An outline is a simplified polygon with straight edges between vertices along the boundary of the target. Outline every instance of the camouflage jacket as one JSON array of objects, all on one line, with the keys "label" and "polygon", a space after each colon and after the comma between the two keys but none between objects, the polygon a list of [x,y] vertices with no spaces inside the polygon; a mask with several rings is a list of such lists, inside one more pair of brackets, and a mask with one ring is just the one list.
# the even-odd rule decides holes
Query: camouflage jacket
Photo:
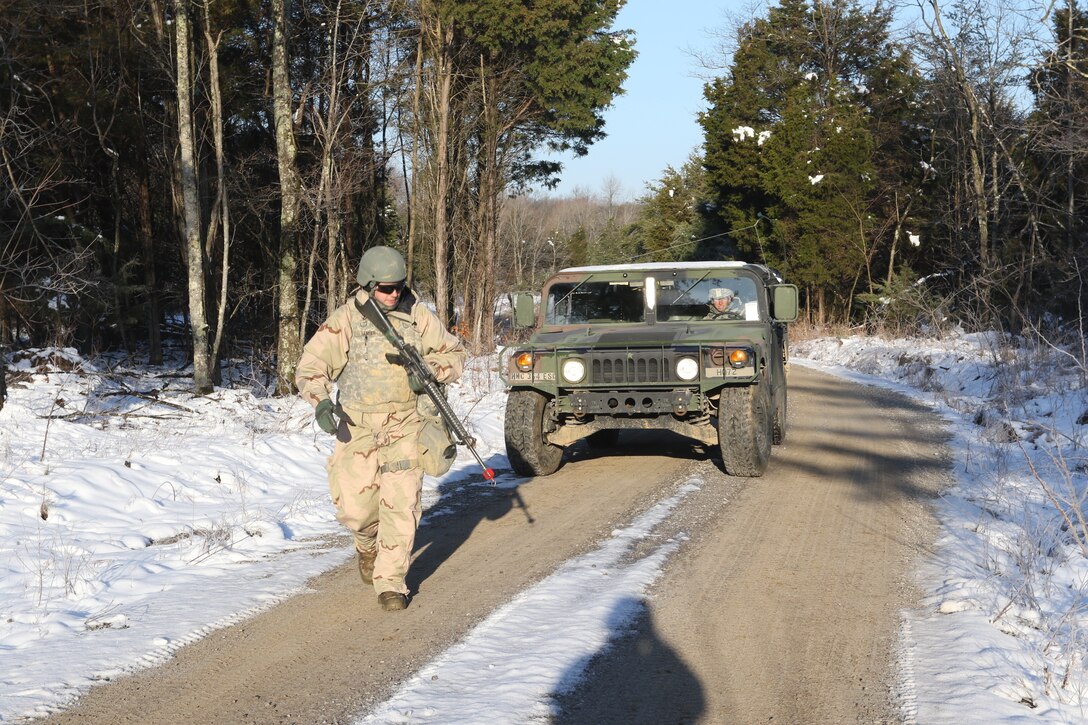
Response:
[{"label": "camouflage jacket", "polygon": [[[357,310],[355,302],[365,303],[369,295],[360,290],[354,298],[335,310],[305,345],[296,370],[296,384],[303,399],[313,406],[330,397],[334,381],[339,386],[339,403],[350,413],[389,412],[409,409],[415,407],[417,395],[410,388],[406,368],[389,362],[386,356],[396,350],[380,331]],[[407,343],[419,350],[440,384],[458,380],[468,354],[459,339],[445,330],[435,314],[418,302],[413,292],[406,288],[394,310],[387,312],[388,318]]]},{"label": "camouflage jacket", "polygon": [[744,319],[744,314],[743,307],[738,304],[735,299],[726,309],[720,312],[710,304],[708,313],[704,316],[703,320],[740,320]]}]

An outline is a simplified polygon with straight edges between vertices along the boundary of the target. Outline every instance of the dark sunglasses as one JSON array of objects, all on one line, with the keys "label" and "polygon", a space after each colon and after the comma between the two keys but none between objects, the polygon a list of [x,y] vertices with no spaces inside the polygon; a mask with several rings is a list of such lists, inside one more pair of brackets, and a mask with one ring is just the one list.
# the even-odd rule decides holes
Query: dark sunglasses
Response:
[{"label": "dark sunglasses", "polygon": [[401,283],[381,284],[376,285],[374,289],[383,294],[394,294],[403,291],[404,283],[400,282]]}]

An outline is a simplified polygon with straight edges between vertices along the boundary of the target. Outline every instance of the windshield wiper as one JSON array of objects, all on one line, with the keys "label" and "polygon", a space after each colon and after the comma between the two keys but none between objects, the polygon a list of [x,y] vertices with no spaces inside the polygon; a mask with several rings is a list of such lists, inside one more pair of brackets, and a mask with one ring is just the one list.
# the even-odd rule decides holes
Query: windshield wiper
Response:
[{"label": "windshield wiper", "polygon": [[702,276],[697,279],[686,289],[681,293],[682,296],[687,294],[697,285],[701,282],[709,275],[712,270],[707,270]]}]

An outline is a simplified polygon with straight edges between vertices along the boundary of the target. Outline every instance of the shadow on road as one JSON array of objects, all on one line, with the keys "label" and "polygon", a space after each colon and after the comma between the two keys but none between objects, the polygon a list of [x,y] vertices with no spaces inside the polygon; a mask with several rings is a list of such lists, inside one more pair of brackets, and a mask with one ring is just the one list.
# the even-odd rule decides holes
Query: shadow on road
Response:
[{"label": "shadow on road", "polygon": [[[784,447],[776,447],[768,475],[792,476],[798,474],[821,478],[844,478],[857,484],[857,496],[881,499],[896,497],[926,501],[937,496],[938,487],[919,486],[917,482],[945,476],[949,465],[947,448],[950,434],[931,408],[898,392],[876,387],[846,384],[828,375],[806,371],[805,375],[791,378],[791,400],[801,403],[802,410],[790,409],[789,436]],[[795,455],[789,443],[801,441],[804,455]],[[920,450],[934,455],[917,455]]]},{"label": "shadow on road", "polygon": [[[706,710],[706,699],[702,685],[677,652],[658,636],[651,611],[642,600],[629,598],[620,601],[614,609],[609,624],[611,630],[626,631],[620,638],[588,662],[580,662],[567,671],[560,681],[561,693],[553,695],[554,707],[551,722],[558,725],[607,724],[642,725],[679,725],[698,722]],[[637,608],[638,614],[630,621],[631,607]]]},{"label": "shadow on road", "polygon": [[[532,524],[533,520],[518,489],[529,481],[523,479],[515,486],[492,487],[479,485],[484,481],[482,475],[474,474],[438,484],[439,500],[426,514],[417,532],[415,543],[415,559],[409,571],[406,583],[412,593],[418,592],[420,585],[440,568],[469,538],[481,521],[500,519],[513,511],[524,518],[526,524]],[[486,462],[489,467],[505,462],[504,458],[496,456]]]},{"label": "shadow on road", "polygon": [[[534,521],[521,496],[520,488],[537,479],[522,479],[499,467],[509,465],[504,456],[492,456],[486,463],[498,470],[500,482],[515,480],[518,484],[511,488],[508,483],[500,487],[482,486],[483,478],[480,474],[464,475],[438,484],[439,500],[426,512],[416,536],[414,560],[406,582],[412,593],[418,592],[420,585],[440,568],[469,538],[483,520],[495,521],[513,512],[530,526]],[[584,441],[576,444],[564,454],[563,467],[602,457],[617,458],[617,466],[625,465],[620,461],[645,456],[667,456],[679,459],[704,460],[709,456],[701,445],[694,441],[666,431],[624,431],[615,445],[605,449],[592,449]]]},{"label": "shadow on road", "polygon": [[667,430],[621,430],[615,444],[604,447],[596,448],[584,440],[576,442],[564,454],[563,467],[579,461],[603,458],[614,458],[618,460],[626,460],[646,456],[663,456],[680,460],[705,460],[711,457],[711,453],[704,445],[697,441]]}]

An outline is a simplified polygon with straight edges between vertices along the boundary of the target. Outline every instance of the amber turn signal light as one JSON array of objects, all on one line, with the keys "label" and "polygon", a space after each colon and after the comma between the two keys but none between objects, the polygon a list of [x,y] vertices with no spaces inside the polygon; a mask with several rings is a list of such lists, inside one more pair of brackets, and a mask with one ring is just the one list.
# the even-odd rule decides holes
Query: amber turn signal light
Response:
[{"label": "amber turn signal light", "polygon": [[530,372],[533,368],[533,354],[530,352],[521,352],[516,355],[514,359],[515,365],[520,372]]}]

